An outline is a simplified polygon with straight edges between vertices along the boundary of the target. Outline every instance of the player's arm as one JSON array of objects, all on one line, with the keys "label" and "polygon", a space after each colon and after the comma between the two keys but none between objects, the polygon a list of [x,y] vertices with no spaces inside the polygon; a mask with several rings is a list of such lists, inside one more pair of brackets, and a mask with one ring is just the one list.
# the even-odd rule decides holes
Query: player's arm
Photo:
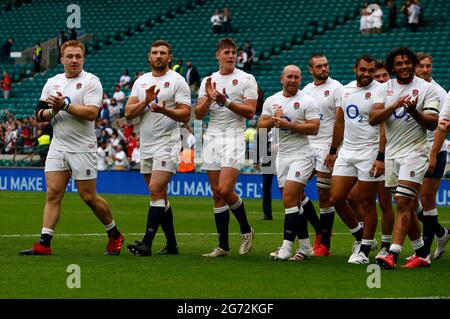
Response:
[{"label": "player's arm", "polygon": [[200,120],[204,118],[209,113],[211,104],[215,101],[206,96],[198,99],[196,106],[194,110],[196,118],[196,119]]},{"label": "player's arm", "polygon": [[165,107],[165,102],[164,102],[160,105],[154,102],[153,101],[150,105],[151,109],[152,112],[159,113],[167,116],[173,120],[175,121],[187,123],[190,119],[191,111],[191,107],[185,104],[180,103],[176,103],[176,107],[174,109],[170,109]]},{"label": "player's arm", "polygon": [[407,111],[411,116],[419,125],[428,130],[433,131],[435,130],[438,124],[439,105],[439,101],[435,100],[425,103],[423,108],[423,112],[416,110],[417,105],[418,97],[414,100],[407,101],[405,107]]},{"label": "player's arm", "polygon": [[[150,103],[155,100],[159,92],[159,91],[154,84],[144,92],[146,92],[146,96],[144,100],[140,101],[137,96],[133,95],[129,98],[127,103],[125,107],[125,117],[129,120],[135,118],[144,114],[149,107],[150,109]],[[135,87],[133,87],[133,92],[135,92]]]},{"label": "player's arm", "polygon": [[341,107],[337,107],[336,110],[336,120],[333,129],[333,134],[332,141],[329,152],[326,157],[324,164],[328,169],[332,170],[334,166],[335,162],[337,158],[337,151],[343,140],[345,125],[344,113]]},{"label": "player's arm", "polygon": [[257,100],[255,99],[247,99],[242,103],[238,103],[238,102],[227,99],[223,102],[228,109],[241,116],[247,119],[252,119],[255,114],[256,110]]},{"label": "player's arm", "polygon": [[342,143],[344,134],[345,126],[345,122],[343,109],[341,107],[337,107],[339,108],[336,108],[336,119],[333,130],[333,135],[332,139],[331,148],[337,150]]},{"label": "player's arm", "polygon": [[97,118],[99,110],[98,106],[92,105],[79,105],[71,103],[70,98],[62,95],[61,92],[57,92],[57,95],[50,95],[46,101],[53,111],[49,111],[48,114],[52,119],[58,112],[63,111],[85,120],[93,121]]},{"label": "player's arm", "polygon": [[45,101],[40,100],[37,105],[35,109],[35,116],[38,122],[47,122],[51,120],[54,116],[55,115],[51,116],[52,113],[54,113],[49,111],[53,109],[48,105],[49,104]]},{"label": "player's arm", "polygon": [[380,124],[387,120],[397,108],[399,108],[403,106],[406,100],[409,100],[409,97],[406,95],[401,97],[395,102],[393,104],[386,107],[384,103],[374,103],[371,110],[369,114],[369,119],[368,121],[371,126],[379,125]]},{"label": "player's arm", "polygon": [[434,133],[434,139],[430,153],[430,157],[428,171],[429,173],[433,173],[436,165],[437,160],[437,156],[440,151],[444,141],[446,137],[445,133],[440,130],[441,129],[436,129]]},{"label": "player's arm", "polygon": [[320,125],[320,118],[307,120],[303,123],[299,123],[291,122],[282,117],[277,117],[275,113],[275,115],[272,119],[274,123],[274,127],[282,129],[287,129],[294,133],[306,135],[317,135]]},{"label": "player's arm", "polygon": [[377,178],[378,177],[384,174],[385,170],[385,166],[384,162],[385,158],[385,146],[387,142],[384,125],[384,123],[381,123],[380,126],[379,148],[379,150],[376,158],[372,165],[372,167],[370,171],[370,175]]},{"label": "player's arm", "polygon": [[274,127],[274,123],[272,119],[272,117],[265,115],[261,115],[259,118],[257,126],[258,129],[267,128],[269,129]]}]

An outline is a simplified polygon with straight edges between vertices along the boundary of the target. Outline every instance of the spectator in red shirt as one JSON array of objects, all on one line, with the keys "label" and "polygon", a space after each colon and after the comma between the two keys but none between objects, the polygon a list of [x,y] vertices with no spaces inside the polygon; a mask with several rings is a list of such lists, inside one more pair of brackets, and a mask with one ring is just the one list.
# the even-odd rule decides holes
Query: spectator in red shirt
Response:
[{"label": "spectator in red shirt", "polygon": [[1,86],[3,90],[3,93],[4,99],[8,99],[11,89],[12,80],[10,76],[6,70],[3,73],[3,78],[1,82]]}]

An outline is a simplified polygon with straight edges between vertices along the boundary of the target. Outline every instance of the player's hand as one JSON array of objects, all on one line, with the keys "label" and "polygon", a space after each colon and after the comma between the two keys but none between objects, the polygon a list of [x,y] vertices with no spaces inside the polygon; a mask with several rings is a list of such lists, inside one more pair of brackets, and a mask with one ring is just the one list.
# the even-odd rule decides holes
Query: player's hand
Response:
[{"label": "player's hand", "polygon": [[210,77],[208,77],[205,84],[205,90],[206,94],[209,99],[214,100],[215,92],[215,88],[213,87],[212,78]]},{"label": "player's hand", "polygon": [[436,167],[436,156],[430,156],[429,164],[427,172],[430,174],[432,174],[434,171]]},{"label": "player's hand", "polygon": [[275,111],[274,115],[275,117],[279,117],[280,118],[284,116],[284,114],[281,107],[278,107]]},{"label": "player's hand", "polygon": [[373,177],[377,178],[384,174],[385,170],[385,165],[383,161],[375,160],[372,165],[372,167],[370,171],[370,176]]},{"label": "player's hand", "polygon": [[160,113],[164,114],[165,109],[165,102],[163,101],[162,105],[156,104],[158,103],[152,102],[150,105],[150,111],[156,113]]},{"label": "player's hand", "polygon": [[412,115],[413,114],[417,112],[416,108],[417,106],[418,98],[417,96],[415,100],[411,100],[408,96],[408,99],[404,101],[404,106],[407,112]]},{"label": "player's hand", "polygon": [[225,101],[226,103],[227,96],[225,88],[223,88],[222,93],[217,90],[216,88],[216,84],[214,81],[213,85],[215,92],[215,98],[214,98],[216,102],[220,105],[224,105]]},{"label": "player's hand", "polygon": [[64,96],[61,92],[57,91],[56,94],[57,95],[50,95],[47,99],[46,101],[51,108],[52,108],[54,112],[57,112],[61,110],[64,104]]},{"label": "player's hand", "polygon": [[331,171],[333,171],[334,165],[337,158],[337,154],[328,154],[325,159],[325,163],[324,163],[327,168]]},{"label": "player's hand", "polygon": [[439,129],[444,132],[449,132],[450,130],[450,121],[446,119],[442,118],[440,118],[438,124]]},{"label": "player's hand", "polygon": [[403,95],[405,96],[401,96],[394,104],[392,104],[390,108],[393,109],[397,109],[404,106],[405,102],[405,101],[410,99],[409,96],[410,95]]},{"label": "player's hand", "polygon": [[160,91],[158,88],[157,90],[155,85],[153,85],[144,92],[146,92],[146,96],[145,99],[146,105],[150,104],[151,102],[155,100],[157,96]]},{"label": "player's hand", "polygon": [[273,116],[272,119],[274,123],[274,127],[282,129],[289,129],[290,125],[290,122],[284,118],[282,117],[277,117]]}]

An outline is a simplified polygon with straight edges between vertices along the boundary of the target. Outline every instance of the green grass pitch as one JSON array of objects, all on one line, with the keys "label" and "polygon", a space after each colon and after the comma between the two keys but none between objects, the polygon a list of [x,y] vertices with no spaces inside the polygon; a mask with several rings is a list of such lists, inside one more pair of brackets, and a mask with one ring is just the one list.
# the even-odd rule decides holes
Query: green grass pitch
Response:
[{"label": "green grass pitch", "polygon": [[[311,298],[450,298],[450,250],[439,260],[433,261],[430,269],[409,269],[381,270],[381,288],[367,288],[367,279],[372,273],[367,272],[367,265],[348,265],[347,260],[351,251],[353,239],[338,217],[336,217],[330,257],[319,257],[300,262],[275,262],[269,259],[269,253],[282,243],[283,215],[281,201],[273,201],[274,221],[261,221],[261,200],[245,200],[249,220],[256,233],[253,251],[247,256],[239,256],[238,251],[240,237],[238,224],[232,215],[230,223],[230,237],[231,253],[230,257],[213,259],[202,257],[202,253],[208,252],[217,245],[212,209],[212,198],[169,198],[174,212],[175,227],[181,255],[170,256],[134,257],[124,249],[119,257],[108,257],[103,255],[107,240],[103,227],[76,194],[66,194],[63,200],[62,213],[52,244],[54,254],[50,256],[19,256],[17,251],[31,247],[40,232],[45,194],[41,193],[1,191],[0,236],[2,244],[0,251],[0,298],[145,298],[154,299],[229,298],[288,299]],[[125,236],[125,245],[141,239],[145,224],[149,200],[146,196],[102,195],[111,205],[116,223]],[[66,284],[68,276],[67,265],[78,264],[81,270],[81,288],[69,289]],[[439,208],[439,217],[444,226],[450,227],[450,208]],[[164,247],[164,237],[160,229],[153,246],[153,253]],[[407,239],[401,258],[409,256],[413,252]],[[371,260],[373,264],[376,252],[371,252]],[[381,235],[377,232],[378,242]]]}]

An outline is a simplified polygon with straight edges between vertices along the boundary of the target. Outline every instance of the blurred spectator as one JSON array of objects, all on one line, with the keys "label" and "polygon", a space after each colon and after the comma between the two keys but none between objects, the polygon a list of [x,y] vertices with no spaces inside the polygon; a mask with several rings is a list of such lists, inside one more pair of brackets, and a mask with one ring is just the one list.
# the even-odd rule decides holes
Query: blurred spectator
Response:
[{"label": "blurred spectator", "polygon": [[77,40],[77,33],[75,28],[72,28],[69,36],[69,40]]},{"label": "blurred spectator", "polygon": [[182,59],[179,59],[177,63],[172,67],[172,71],[176,72],[180,74],[184,74],[183,70],[182,65],[183,64]]},{"label": "blurred spectator", "polygon": [[196,139],[193,133],[193,131],[191,127],[187,124],[184,124],[181,129],[181,133],[182,149],[188,148],[190,149],[194,148],[196,141]]},{"label": "blurred spectator", "polygon": [[199,73],[197,69],[192,63],[189,59],[186,63],[186,67],[187,67],[185,74],[185,78],[191,90],[191,92],[197,93],[199,89],[200,85],[200,77]]},{"label": "blurred spectator", "polygon": [[116,153],[112,155],[112,159],[114,160],[114,165],[113,169],[116,170],[125,170],[128,164],[127,157],[125,153],[121,144],[119,144],[114,146]]},{"label": "blurred spectator", "polygon": [[140,168],[140,150],[139,145],[140,147],[139,140],[137,140],[136,147],[134,148],[131,156],[130,167],[131,170],[139,170]]},{"label": "blurred spectator", "polygon": [[247,60],[244,64],[244,71],[249,72],[251,69],[256,54],[255,51],[252,46],[251,42],[247,41],[246,40],[244,47],[244,49],[247,55]]},{"label": "blurred spectator", "polygon": [[1,62],[8,62],[10,58],[10,54],[12,49],[13,41],[12,37],[11,39],[10,37],[3,45],[1,51]]},{"label": "blurred spectator", "polygon": [[370,34],[371,28],[371,22],[370,13],[369,13],[367,8],[363,8],[361,11],[360,22],[360,31],[362,35],[366,35]]},{"label": "blurred spectator", "polygon": [[134,76],[131,83],[130,84],[130,88],[132,88],[133,87],[134,83],[140,76],[144,74],[145,73],[141,71],[137,71]]},{"label": "blurred spectator", "polygon": [[103,99],[103,101],[100,110],[100,118],[109,121],[110,119],[109,105],[108,101],[111,101],[108,99]]},{"label": "blurred spectator", "polygon": [[403,13],[403,26],[408,27],[408,9],[411,4],[411,0],[406,0],[401,7],[400,11]]},{"label": "blurred spectator", "polygon": [[111,100],[111,102],[108,108],[109,110],[109,120],[111,124],[113,127],[117,127],[117,120],[118,120],[120,116],[121,110],[115,98],[113,97]]},{"label": "blurred spectator", "polygon": [[3,91],[3,95],[4,99],[8,99],[10,94],[12,82],[11,76],[9,74],[5,69],[3,72],[3,78],[1,82],[1,86]]},{"label": "blurred spectator", "polygon": [[410,29],[412,32],[416,32],[419,24],[419,20],[421,11],[420,7],[417,5],[418,1],[412,1],[408,7],[407,6],[408,20],[408,25]]},{"label": "blurred spectator", "polygon": [[388,0],[387,2],[387,6],[389,9],[389,28],[392,29],[396,27],[397,13],[397,8],[395,3],[394,0]]},{"label": "blurred spectator", "polygon": [[102,138],[100,141],[99,146],[97,151],[98,153],[98,169],[99,171],[106,170],[108,166],[107,158],[109,157],[107,146],[107,140],[106,138]]},{"label": "blurred spectator", "polygon": [[58,58],[57,62],[58,64],[62,62],[60,60],[61,56],[60,51],[62,44],[63,44],[68,41],[68,39],[64,31],[61,31],[57,38],[57,44],[58,54]]},{"label": "blurred spectator", "polygon": [[125,94],[121,89],[119,85],[116,85],[115,88],[113,96],[113,99],[115,99],[120,110],[119,114],[119,118],[121,114],[122,114],[125,101]]},{"label": "blurred spectator", "polygon": [[124,68],[122,76],[120,78],[119,83],[119,87],[122,88],[130,88],[131,81],[131,77],[129,76],[129,72],[126,68],[125,70]]},{"label": "blurred spectator", "polygon": [[27,120],[24,120],[24,124],[21,126],[20,135],[20,145],[21,149],[24,154],[28,154],[33,153],[34,149],[34,136],[32,136],[32,131],[30,125]]},{"label": "blurred spectator", "polygon": [[244,66],[247,61],[247,54],[243,48],[239,48],[237,59],[236,67],[242,70],[243,68],[244,70]]},{"label": "blurred spectator", "polygon": [[223,33],[228,34],[232,32],[231,19],[231,14],[229,8],[224,8],[223,11],[222,25],[223,29]]},{"label": "blurred spectator", "polygon": [[41,166],[44,166],[47,155],[51,141],[52,129],[51,125],[48,124],[43,127],[39,137],[37,138],[38,144],[38,150],[37,152],[40,156],[40,162]]},{"label": "blurred spectator", "polygon": [[40,47],[40,43],[38,41],[33,48],[33,53],[32,58],[34,65],[34,72],[36,73],[40,73],[41,71],[41,67],[42,53],[43,49]]},{"label": "blurred spectator", "polygon": [[214,15],[211,17],[210,22],[212,23],[213,29],[213,33],[218,34],[220,34],[222,29],[222,17],[221,13],[219,9],[216,9]]},{"label": "blurred spectator", "polygon": [[383,20],[383,12],[381,8],[378,4],[372,4],[369,6],[370,10],[370,15],[371,23],[372,33],[380,33],[382,32]]},{"label": "blurred spectator", "polygon": [[186,148],[182,150],[180,154],[180,158],[178,168],[177,167],[178,172],[183,173],[195,172],[195,168],[194,157],[195,159],[194,149],[188,148]]},{"label": "blurred spectator", "polygon": [[128,138],[127,151],[127,157],[131,158],[132,156],[132,154],[135,148],[137,148],[138,141],[135,133],[132,133],[130,137]]}]

